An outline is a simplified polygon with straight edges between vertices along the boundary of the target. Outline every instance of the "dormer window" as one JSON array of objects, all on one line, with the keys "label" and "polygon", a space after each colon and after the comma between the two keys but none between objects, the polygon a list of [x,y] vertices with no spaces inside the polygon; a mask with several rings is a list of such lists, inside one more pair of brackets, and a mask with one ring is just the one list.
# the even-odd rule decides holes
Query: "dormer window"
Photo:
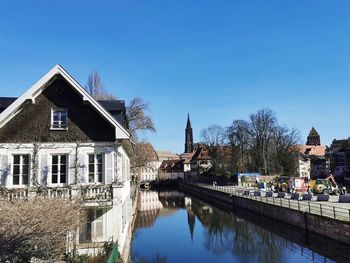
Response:
[{"label": "dormer window", "polygon": [[52,109],[51,114],[51,129],[56,130],[67,130],[67,109]]}]

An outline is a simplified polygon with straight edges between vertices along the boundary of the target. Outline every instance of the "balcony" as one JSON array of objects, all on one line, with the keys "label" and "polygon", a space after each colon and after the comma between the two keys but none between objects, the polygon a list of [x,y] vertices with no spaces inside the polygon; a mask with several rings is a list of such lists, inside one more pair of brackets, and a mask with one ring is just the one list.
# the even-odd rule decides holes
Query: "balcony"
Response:
[{"label": "balcony", "polygon": [[82,201],[84,205],[89,206],[113,205],[113,189],[112,185],[73,185],[65,187],[57,187],[53,188],[45,187],[34,187],[15,189],[8,189],[4,187],[0,188],[0,199],[10,201],[27,200],[37,198],[63,199],[70,200],[75,200]]}]

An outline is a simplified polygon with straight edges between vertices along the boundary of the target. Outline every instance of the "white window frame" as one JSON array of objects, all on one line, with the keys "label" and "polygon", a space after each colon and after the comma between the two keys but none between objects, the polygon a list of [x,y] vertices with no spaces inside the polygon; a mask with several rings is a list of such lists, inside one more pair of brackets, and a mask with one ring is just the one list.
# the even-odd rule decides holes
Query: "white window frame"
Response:
[{"label": "white window frame", "polygon": [[[69,154],[65,153],[55,153],[50,155],[50,175],[48,179],[49,180],[48,184],[54,186],[65,186],[69,184]],[[61,180],[61,156],[66,156],[66,183],[62,183]],[[57,170],[57,183],[53,183],[52,181],[53,177],[53,168],[52,170],[53,164],[53,156],[57,156],[58,157]]]},{"label": "white window frame", "polygon": [[[106,217],[108,210],[105,208],[93,208],[86,213],[92,215],[91,222],[89,216],[87,221],[81,229],[81,231],[79,235],[79,241],[82,243],[100,242],[105,241],[106,237],[107,229],[107,217]],[[97,236],[97,232],[98,224],[102,224],[102,231],[101,236]],[[101,217],[97,217],[98,213],[98,210],[102,211],[102,215],[99,216]],[[87,233],[90,232],[89,234]]]},{"label": "white window frame", "polygon": [[[11,156],[11,180],[10,184],[14,187],[29,187],[31,184],[31,158],[32,158],[31,154],[27,153],[12,153]],[[19,156],[20,158],[20,162],[19,166],[20,170],[19,177],[19,184],[14,184],[14,158],[15,156]],[[28,163],[28,184],[23,184],[23,157],[24,155],[28,155],[29,158]]]},{"label": "white window frame", "polygon": [[[91,222],[91,238],[93,242],[99,242],[104,240],[106,235],[106,226],[105,217],[107,213],[107,209],[105,208],[98,208],[96,209],[94,209],[94,220],[95,221]],[[97,234],[98,224],[102,224],[102,227],[101,232],[102,230],[101,236],[97,236]],[[96,210],[101,210],[102,214],[100,217],[97,217],[98,213],[98,211]]]},{"label": "white window frame", "polygon": [[[52,108],[51,111],[51,118],[50,129],[53,130],[68,130],[68,110],[65,108]],[[65,112],[66,116],[66,123],[65,127],[62,127],[61,115],[60,114],[59,125],[58,127],[54,127],[54,112]]]},{"label": "white window frame", "polygon": [[[90,152],[92,153],[87,153],[87,176],[86,180],[87,184],[103,184],[105,181],[105,153],[98,153]],[[102,180],[100,183],[98,180],[97,165],[97,155],[101,155],[102,157]],[[89,181],[89,177],[90,171],[89,167],[90,163],[89,156],[92,155],[94,156],[94,181],[92,182]]]}]

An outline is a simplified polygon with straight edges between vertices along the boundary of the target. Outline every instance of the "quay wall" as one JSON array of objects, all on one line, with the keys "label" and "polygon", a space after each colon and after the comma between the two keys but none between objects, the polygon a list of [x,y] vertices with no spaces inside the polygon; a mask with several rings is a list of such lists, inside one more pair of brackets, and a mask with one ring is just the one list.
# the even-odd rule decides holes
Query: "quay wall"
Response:
[{"label": "quay wall", "polygon": [[338,220],[319,215],[309,213],[275,205],[261,202],[257,200],[253,200],[223,192],[205,188],[196,185],[179,182],[179,189],[183,191],[199,197],[204,200],[213,202],[223,207],[231,209],[243,208],[261,215],[281,221],[313,233],[319,234],[346,244],[350,244],[350,222]]}]

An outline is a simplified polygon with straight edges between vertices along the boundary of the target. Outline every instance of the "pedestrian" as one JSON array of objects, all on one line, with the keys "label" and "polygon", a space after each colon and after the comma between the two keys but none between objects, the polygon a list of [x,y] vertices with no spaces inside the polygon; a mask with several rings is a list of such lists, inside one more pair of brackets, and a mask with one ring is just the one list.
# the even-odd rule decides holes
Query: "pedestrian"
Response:
[{"label": "pedestrian", "polygon": [[307,193],[310,194],[311,194],[311,189],[309,185],[308,184]]}]

